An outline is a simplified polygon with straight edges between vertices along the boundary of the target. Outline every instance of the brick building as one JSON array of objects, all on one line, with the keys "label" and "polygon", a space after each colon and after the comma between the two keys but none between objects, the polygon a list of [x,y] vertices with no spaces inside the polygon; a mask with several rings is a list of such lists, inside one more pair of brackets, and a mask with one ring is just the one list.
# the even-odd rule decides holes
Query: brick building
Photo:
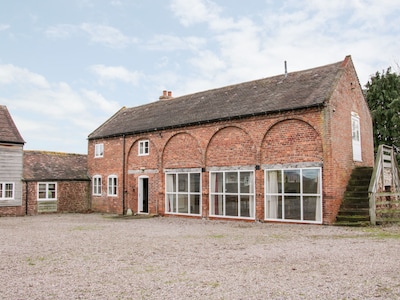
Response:
[{"label": "brick building", "polygon": [[335,220],[352,169],[356,166],[373,166],[373,142],[371,117],[350,56],[342,61],[311,69],[238,84],[174,98],[170,92],[164,92],[159,101],[136,107],[121,109],[92,133],[88,137],[88,169],[92,182],[92,210],[97,211],[123,214],[127,212],[196,217],[329,224]]},{"label": "brick building", "polygon": [[90,180],[87,174],[87,155],[56,152],[40,151],[24,151],[24,169],[23,173],[24,181],[23,193],[24,201],[24,206],[27,215],[34,215],[40,213],[48,213],[55,212],[59,213],[70,212],[87,212],[90,208]]}]

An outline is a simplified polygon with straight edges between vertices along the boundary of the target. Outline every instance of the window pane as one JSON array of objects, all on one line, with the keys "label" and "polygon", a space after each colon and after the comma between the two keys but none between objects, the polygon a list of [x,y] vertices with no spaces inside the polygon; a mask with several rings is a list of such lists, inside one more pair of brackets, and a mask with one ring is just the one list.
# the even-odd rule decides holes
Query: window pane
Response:
[{"label": "window pane", "polygon": [[195,214],[200,214],[200,195],[190,195],[190,213]]},{"label": "window pane", "polygon": [[190,192],[200,192],[200,173],[191,173],[190,176]]},{"label": "window pane", "polygon": [[240,193],[248,193],[252,192],[251,186],[252,184],[252,173],[248,172],[241,172],[240,175]]},{"label": "window pane", "polygon": [[12,183],[9,183],[5,184],[5,198],[13,198],[13,185]]},{"label": "window pane", "polygon": [[228,195],[226,197],[226,215],[229,216],[238,216],[238,196]]},{"label": "window pane", "polygon": [[285,181],[284,186],[285,193],[300,193],[300,170],[285,170],[284,173],[284,177]]},{"label": "window pane", "polygon": [[188,192],[188,175],[186,174],[178,174],[178,192]]},{"label": "window pane", "polygon": [[52,184],[48,184],[48,199],[55,199],[56,197],[56,193],[55,195],[56,191],[55,185],[54,183]]},{"label": "window pane", "polygon": [[228,172],[227,171],[225,181],[226,179],[226,183],[225,187],[226,193],[237,193],[238,191],[238,176],[237,172]]},{"label": "window pane", "polygon": [[178,197],[178,212],[181,213],[188,213],[188,196],[185,194],[179,194]]},{"label": "window pane", "polygon": [[301,220],[300,201],[300,197],[296,196],[286,196],[284,200],[285,205],[285,209],[284,213],[285,219]]},{"label": "window pane", "polygon": [[223,215],[224,211],[224,207],[223,196],[221,195],[214,195],[213,197],[212,195],[211,209],[211,213],[214,215]]},{"label": "window pane", "polygon": [[1,198],[5,197],[3,195],[3,183],[0,183],[0,198]]},{"label": "window pane", "polygon": [[280,170],[274,170],[270,171],[267,171],[266,174],[266,193],[271,194],[282,193],[282,178],[281,174],[282,174]]},{"label": "window pane", "polygon": [[39,199],[46,199],[46,184],[40,184],[38,185],[39,193]]},{"label": "window pane", "polygon": [[310,220],[315,221],[319,220],[319,201],[320,197],[304,197],[303,200],[303,216],[304,220]]},{"label": "window pane", "polygon": [[222,193],[223,191],[223,173],[211,173],[211,192],[214,193]]},{"label": "window pane", "polygon": [[252,196],[241,196],[240,199],[240,215],[243,217],[249,217],[251,216],[250,211],[252,207],[252,203],[250,201],[250,197]]},{"label": "window pane", "polygon": [[306,169],[302,171],[303,179],[303,193],[310,194],[318,194],[319,180],[319,169]]},{"label": "window pane", "polygon": [[167,192],[176,192],[176,174],[167,174]]},{"label": "window pane", "polygon": [[266,198],[266,218],[275,219],[282,219],[282,196],[274,195],[267,195]]},{"label": "window pane", "polygon": [[166,211],[169,212],[175,212],[175,196],[174,194],[171,194],[167,195],[167,202],[166,206],[167,204]]}]

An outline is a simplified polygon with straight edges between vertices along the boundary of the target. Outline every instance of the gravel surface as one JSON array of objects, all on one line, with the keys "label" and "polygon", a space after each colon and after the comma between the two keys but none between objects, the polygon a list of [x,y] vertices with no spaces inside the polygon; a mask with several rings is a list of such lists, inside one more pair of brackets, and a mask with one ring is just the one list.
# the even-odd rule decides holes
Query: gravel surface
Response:
[{"label": "gravel surface", "polygon": [[126,218],[96,214],[65,214],[10,218],[0,218],[0,299],[400,299],[400,226],[353,228],[345,227],[287,224],[248,223],[233,221],[214,221],[180,218]]}]

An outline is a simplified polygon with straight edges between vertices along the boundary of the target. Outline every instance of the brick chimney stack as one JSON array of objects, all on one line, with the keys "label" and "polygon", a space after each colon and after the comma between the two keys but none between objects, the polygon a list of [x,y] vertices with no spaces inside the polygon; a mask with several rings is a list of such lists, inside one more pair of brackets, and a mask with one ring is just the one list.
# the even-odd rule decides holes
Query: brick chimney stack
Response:
[{"label": "brick chimney stack", "polygon": [[159,97],[159,100],[168,100],[173,99],[172,93],[171,91],[163,90],[163,94]]}]

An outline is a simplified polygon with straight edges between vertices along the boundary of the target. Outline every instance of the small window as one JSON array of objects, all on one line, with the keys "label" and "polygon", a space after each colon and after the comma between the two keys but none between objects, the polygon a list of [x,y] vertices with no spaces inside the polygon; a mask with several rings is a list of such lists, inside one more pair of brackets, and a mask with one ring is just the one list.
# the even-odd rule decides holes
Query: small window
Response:
[{"label": "small window", "polygon": [[52,182],[50,183],[38,183],[38,200],[54,200],[57,198],[56,193],[56,183]]},{"label": "small window", "polygon": [[139,142],[139,147],[138,152],[139,156],[148,155],[149,155],[149,142],[148,140],[144,140]]},{"label": "small window", "polygon": [[93,178],[92,182],[93,186],[93,195],[101,195],[102,193],[102,180],[101,176],[97,175],[96,174]]},{"label": "small window", "polygon": [[95,144],[95,157],[103,157],[104,153],[104,144],[100,143],[102,144]]},{"label": "small window", "polygon": [[108,195],[111,196],[117,196],[118,182],[117,176],[113,175],[112,175],[108,177]]},{"label": "small window", "polygon": [[0,183],[0,200],[5,200],[14,199],[14,183]]}]

